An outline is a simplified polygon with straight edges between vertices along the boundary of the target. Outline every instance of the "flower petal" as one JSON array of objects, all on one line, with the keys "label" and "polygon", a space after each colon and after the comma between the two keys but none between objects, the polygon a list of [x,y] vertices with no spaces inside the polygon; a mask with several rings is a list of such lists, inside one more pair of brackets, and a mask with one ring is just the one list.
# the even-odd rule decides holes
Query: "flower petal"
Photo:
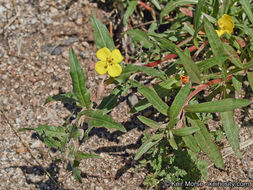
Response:
[{"label": "flower petal", "polygon": [[101,75],[105,74],[108,70],[108,67],[106,62],[104,61],[98,61],[95,66],[95,69],[97,73]]},{"label": "flower petal", "polygon": [[111,57],[111,52],[108,48],[104,47],[104,48],[99,49],[96,53],[97,58],[102,61],[106,61],[107,57]]},{"label": "flower petal", "polygon": [[121,53],[118,49],[114,49],[112,52],[112,55],[111,55],[113,59],[113,63],[116,64],[120,63],[124,58],[123,57],[121,54]]},{"label": "flower petal", "polygon": [[122,67],[118,64],[112,64],[112,66],[109,66],[108,69],[108,74],[112,77],[116,77],[120,75],[122,71]]},{"label": "flower petal", "polygon": [[216,30],[217,33],[219,37],[225,33],[227,31],[221,30]]}]

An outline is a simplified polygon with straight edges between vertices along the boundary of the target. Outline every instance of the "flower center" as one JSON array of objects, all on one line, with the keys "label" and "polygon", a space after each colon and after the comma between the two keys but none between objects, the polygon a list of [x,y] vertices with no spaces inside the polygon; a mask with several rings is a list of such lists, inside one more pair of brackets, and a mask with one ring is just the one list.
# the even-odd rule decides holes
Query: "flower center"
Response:
[{"label": "flower center", "polygon": [[113,58],[112,57],[108,57],[106,61],[107,61],[107,62],[111,67],[113,60]]}]

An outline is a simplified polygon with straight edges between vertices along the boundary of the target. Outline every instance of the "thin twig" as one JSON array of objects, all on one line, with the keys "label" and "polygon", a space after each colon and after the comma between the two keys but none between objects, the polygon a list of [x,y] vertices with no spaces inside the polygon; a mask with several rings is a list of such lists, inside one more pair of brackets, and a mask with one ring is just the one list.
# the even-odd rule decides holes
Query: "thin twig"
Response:
[{"label": "thin twig", "polygon": [[40,162],[35,156],[31,150],[27,143],[26,144],[17,132],[14,127],[11,123],[7,116],[3,110],[0,110],[1,111],[5,121],[7,123],[14,133],[19,139],[23,146],[27,149],[31,156],[35,161],[42,169],[46,174],[53,182],[54,183],[58,186],[59,186],[58,184],[53,178],[47,170],[45,169],[44,168]]},{"label": "thin twig", "polygon": [[15,16],[11,18],[7,25],[2,29],[0,30],[0,34],[2,34],[10,25],[14,23],[15,20],[19,17],[20,13],[20,10]]}]

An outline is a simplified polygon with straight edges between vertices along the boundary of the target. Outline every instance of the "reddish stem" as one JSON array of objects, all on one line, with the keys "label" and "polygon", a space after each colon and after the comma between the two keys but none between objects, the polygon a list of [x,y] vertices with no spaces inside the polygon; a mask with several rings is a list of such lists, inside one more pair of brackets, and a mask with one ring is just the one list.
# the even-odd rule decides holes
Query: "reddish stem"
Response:
[{"label": "reddish stem", "polygon": [[141,6],[147,10],[150,11],[154,10],[153,9],[140,0],[138,2],[140,6]]},{"label": "reddish stem", "polygon": [[[171,53],[170,54],[166,56],[161,60],[155,61],[145,65],[143,66],[149,67],[153,67],[163,62],[173,58],[176,58],[178,55]],[[188,48],[190,52],[191,52],[197,49],[195,46],[192,46]]]}]

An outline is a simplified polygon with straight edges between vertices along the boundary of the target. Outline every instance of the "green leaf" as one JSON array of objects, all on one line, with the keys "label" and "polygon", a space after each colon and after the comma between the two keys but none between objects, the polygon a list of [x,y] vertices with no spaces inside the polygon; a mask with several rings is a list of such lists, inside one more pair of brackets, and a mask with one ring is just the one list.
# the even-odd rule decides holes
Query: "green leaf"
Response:
[{"label": "green leaf", "polygon": [[84,153],[80,151],[79,151],[75,152],[74,156],[75,154],[75,159],[78,160],[92,158],[98,158],[96,159],[101,158],[99,155],[93,154]]},{"label": "green leaf", "polygon": [[126,25],[129,18],[133,13],[136,8],[137,4],[138,4],[138,0],[132,0],[134,1],[130,1],[128,4],[128,5],[127,9],[124,15],[123,22],[124,25]]},{"label": "green leaf", "polygon": [[82,180],[80,175],[81,173],[80,169],[79,169],[76,167],[74,167],[73,170],[73,175],[74,179],[80,183],[82,183]]},{"label": "green leaf", "polygon": [[200,149],[195,139],[192,135],[187,135],[189,136],[183,136],[182,138],[188,148],[189,148],[193,151],[195,152],[199,152],[200,150]]},{"label": "green leaf", "polygon": [[224,48],[225,52],[229,57],[230,61],[236,66],[240,68],[243,68],[243,65],[241,61],[239,56],[238,56],[236,52],[233,48],[234,47],[232,47],[226,43],[223,43]]},{"label": "green leaf", "polygon": [[177,150],[178,148],[176,141],[175,141],[173,133],[170,131],[169,132],[169,142],[171,146],[174,150]]},{"label": "green leaf", "polygon": [[[121,95],[123,91],[123,87],[121,86],[116,86],[113,90],[110,95],[104,98],[98,107],[98,109],[102,110],[104,114],[108,113],[109,112],[116,106],[118,97],[119,96]],[[128,88],[128,86],[125,87]]]},{"label": "green leaf", "polygon": [[151,0],[151,1],[158,10],[161,10],[161,7],[158,0]]},{"label": "green leaf", "polygon": [[154,135],[153,135],[144,143],[142,145],[138,150],[135,156],[134,160],[137,160],[144,154],[152,147],[157,144],[161,139],[162,141],[163,135],[161,134],[156,134]]},{"label": "green leaf", "polygon": [[224,168],[224,165],[221,153],[220,153],[218,148],[216,144],[212,141],[210,134],[209,135],[208,131],[203,123],[204,122],[201,122],[195,114],[192,114],[193,119],[189,119],[192,126],[195,126],[201,129],[195,133],[194,136],[195,139],[201,149],[210,159],[218,168]]},{"label": "green leaf", "polygon": [[190,112],[196,113],[201,112],[208,113],[217,112],[221,112],[230,111],[236,108],[244,107],[250,104],[250,101],[245,99],[238,99],[229,98],[221,100],[202,103],[198,104],[190,105],[185,106],[185,111]]},{"label": "green leaf", "polygon": [[167,50],[175,54],[177,53],[176,50],[177,49],[179,48],[176,46],[176,45],[165,38],[154,36],[152,37],[161,44],[159,44],[160,46],[163,50]]},{"label": "green leaf", "polygon": [[73,91],[75,95],[78,99],[81,106],[88,108],[90,108],[92,103],[90,99],[90,94],[87,88],[86,87],[86,78],[84,74],[83,70],[81,66],[73,49],[71,47],[69,51],[70,70],[70,74],[72,79]]},{"label": "green leaf", "polygon": [[100,21],[96,19],[94,12],[92,10],[91,23],[92,24],[94,31],[95,41],[98,48],[100,49],[104,47],[106,47],[110,49],[111,51],[115,49],[115,46],[112,37],[111,37],[109,32],[105,25],[100,22]]},{"label": "green leaf", "polygon": [[69,93],[62,94],[58,94],[51,97],[48,97],[45,102],[44,105],[45,105],[50,102],[53,101],[61,101],[63,103],[72,104],[77,100],[74,98],[74,94],[71,92],[67,92]]},{"label": "green leaf", "polygon": [[229,143],[238,157],[241,158],[242,158],[242,156],[240,152],[239,137],[239,128],[234,122],[233,113],[232,111],[228,111],[226,112],[222,112],[220,113],[222,122],[223,123],[223,127],[227,137]]},{"label": "green leaf", "polygon": [[[162,98],[169,94],[169,90],[171,90],[173,85],[178,82],[177,81],[174,76],[173,78],[167,79],[167,80],[153,86],[154,89],[159,96],[161,98]],[[152,105],[146,98],[137,103],[130,111],[130,113],[133,113],[141,111],[147,108]]]},{"label": "green leaf", "polygon": [[[206,34],[207,34],[208,40],[210,44],[212,51],[214,54],[214,55],[218,57],[219,56],[224,56],[225,54],[223,45],[217,33],[214,29],[212,25],[208,20],[207,18],[204,18],[204,26]],[[219,60],[218,65],[220,65],[221,67],[222,63],[221,60],[220,62]]]},{"label": "green leaf", "polygon": [[167,3],[165,7],[162,11],[160,15],[160,20],[161,24],[162,22],[163,17],[167,15],[173,10],[178,7],[183,6],[190,4],[197,4],[198,2],[198,0],[172,0],[174,1],[169,1],[169,3]]},{"label": "green leaf", "polygon": [[200,25],[202,20],[201,18],[202,12],[205,2],[205,0],[199,0],[197,4],[196,9],[194,16],[193,24],[194,26],[194,30],[197,31],[197,30]]},{"label": "green leaf", "polygon": [[191,81],[194,83],[200,84],[201,82],[200,76],[200,72],[197,65],[195,64],[191,58],[192,57],[190,57],[186,55],[185,54],[181,49],[177,49],[177,54],[179,55],[181,62],[183,65],[186,71],[190,77]]},{"label": "green leaf", "polygon": [[183,104],[184,106],[185,101],[188,96],[190,92],[191,87],[191,83],[190,82],[188,83],[183,87],[180,90],[177,94],[171,106],[169,116],[170,114],[170,118],[172,119],[176,117],[177,117],[177,116],[182,108]]},{"label": "green leaf", "polygon": [[161,124],[158,123],[154,121],[143,116],[138,116],[137,118],[143,123],[148,126],[152,128],[157,129],[161,128]]},{"label": "green leaf", "polygon": [[126,129],[120,124],[114,121],[110,116],[102,114],[104,113],[98,110],[84,110],[78,114],[79,119],[80,117],[80,116],[84,115],[87,117],[85,117],[90,126],[99,127],[104,127],[112,129],[116,129],[122,132],[126,132]]},{"label": "green leaf", "polygon": [[243,69],[248,69],[253,68],[253,60],[252,60],[248,62],[243,65]]},{"label": "green leaf", "polygon": [[197,127],[185,127],[187,128],[173,129],[171,130],[174,135],[181,136],[185,136],[190,135],[194,133],[200,129]]},{"label": "green leaf", "polygon": [[128,34],[136,41],[141,43],[142,46],[146,48],[150,48],[153,47],[153,44],[149,39],[148,35],[146,33],[139,29],[130,29],[132,30],[128,30],[127,33]]},{"label": "green leaf", "polygon": [[149,88],[145,86],[138,88],[138,92],[142,94],[153,106],[156,109],[161,113],[165,115],[168,115],[169,108],[167,104],[164,102],[163,101],[158,95],[155,91],[154,89]]},{"label": "green leaf", "polygon": [[200,71],[202,72],[209,69],[210,68],[216,65],[220,62],[222,63],[229,58],[227,57],[229,56],[220,56],[216,57],[217,56],[210,58],[199,63],[197,65]]},{"label": "green leaf", "polygon": [[247,72],[247,77],[251,87],[251,88],[253,92],[253,72]]},{"label": "green leaf", "polygon": [[242,77],[239,73],[238,75],[233,75],[232,78],[232,82],[236,91],[239,93],[242,93],[241,89],[242,87]]},{"label": "green leaf", "polygon": [[243,12],[244,10],[249,19],[252,24],[253,24],[253,16],[252,9],[252,5],[250,5],[250,1],[248,0],[240,0],[240,2],[243,8]]}]

